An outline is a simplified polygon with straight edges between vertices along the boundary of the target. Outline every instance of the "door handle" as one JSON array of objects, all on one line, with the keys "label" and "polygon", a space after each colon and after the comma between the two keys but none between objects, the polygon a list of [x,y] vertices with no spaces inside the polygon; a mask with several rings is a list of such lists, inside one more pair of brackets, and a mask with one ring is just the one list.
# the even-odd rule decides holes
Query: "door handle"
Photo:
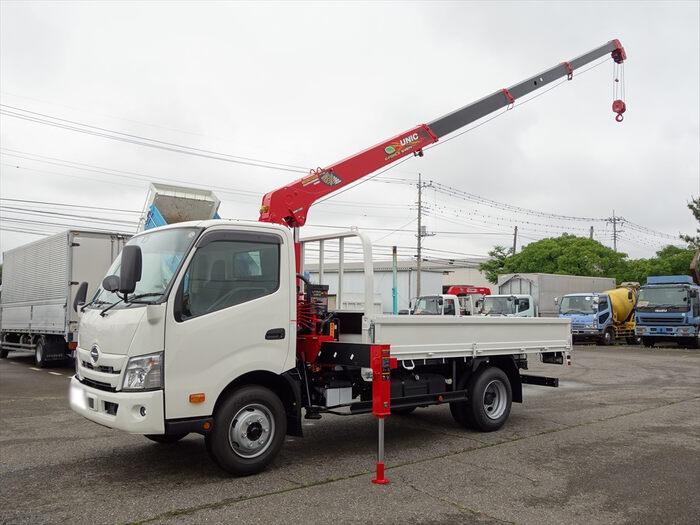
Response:
[{"label": "door handle", "polygon": [[275,340],[284,339],[285,337],[285,329],[283,328],[277,328],[275,329],[271,329],[266,332],[265,339],[268,340]]}]

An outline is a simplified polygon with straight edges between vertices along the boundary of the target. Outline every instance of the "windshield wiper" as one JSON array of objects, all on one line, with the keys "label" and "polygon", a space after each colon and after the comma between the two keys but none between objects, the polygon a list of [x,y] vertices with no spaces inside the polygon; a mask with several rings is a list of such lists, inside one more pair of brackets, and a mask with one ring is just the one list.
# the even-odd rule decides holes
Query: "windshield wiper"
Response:
[{"label": "windshield wiper", "polygon": [[120,299],[106,308],[104,309],[100,312],[100,316],[102,316],[104,317],[107,311],[108,311],[117,305],[124,301],[123,298],[120,298]]},{"label": "windshield wiper", "polygon": [[135,302],[136,299],[139,299],[147,297],[158,297],[162,296],[163,292],[152,292],[148,293],[144,293],[138,294],[128,297],[128,302]]}]

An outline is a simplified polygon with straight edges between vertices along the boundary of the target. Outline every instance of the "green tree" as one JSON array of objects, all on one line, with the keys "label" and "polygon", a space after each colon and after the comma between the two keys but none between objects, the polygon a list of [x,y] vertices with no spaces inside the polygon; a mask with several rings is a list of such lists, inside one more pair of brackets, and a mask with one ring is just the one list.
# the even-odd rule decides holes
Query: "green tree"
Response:
[{"label": "green tree", "polygon": [[512,249],[501,246],[495,246],[492,250],[488,252],[490,259],[486,262],[479,265],[479,270],[483,272],[490,283],[497,284],[498,273],[505,273],[502,271],[504,263],[508,256],[512,254]]},{"label": "green tree", "polygon": [[543,239],[525,246],[520,253],[509,257],[503,263],[501,273],[546,273],[591,276],[615,276],[625,262],[626,254],[617,252],[592,239],[566,234],[559,237]]},{"label": "green tree", "polygon": [[[686,235],[679,235],[680,239],[687,243],[688,243],[688,248],[691,248],[695,250],[700,249],[700,228],[696,228],[696,233],[699,234],[694,236]],[[700,197],[694,198],[686,205],[691,211],[696,220],[696,221],[700,223]]]}]

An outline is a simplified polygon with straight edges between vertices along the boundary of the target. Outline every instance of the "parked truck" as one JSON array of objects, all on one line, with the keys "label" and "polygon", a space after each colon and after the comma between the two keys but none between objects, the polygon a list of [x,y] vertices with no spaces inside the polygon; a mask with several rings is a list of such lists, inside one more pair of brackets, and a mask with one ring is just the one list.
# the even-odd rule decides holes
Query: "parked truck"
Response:
[{"label": "parked truck", "polygon": [[674,276],[651,276],[647,278],[647,283],[641,288],[635,312],[636,325],[635,330],[636,335],[641,337],[643,345],[651,347],[660,342],[675,342],[680,345],[685,345],[697,348],[700,347],[700,286],[688,275],[676,275]]},{"label": "parked truck", "polygon": [[448,294],[438,294],[436,295],[427,295],[416,298],[414,307],[408,313],[412,315],[428,315],[455,316],[466,315],[461,311],[459,299],[456,295]]},{"label": "parked truck", "polygon": [[106,271],[120,252],[130,235],[83,230],[68,230],[4,252],[3,257],[3,292],[0,301],[1,326],[0,357],[6,358],[10,351],[34,351],[36,366],[43,367],[52,361],[62,360],[71,355],[77,344],[78,315],[70,307],[78,291],[78,283],[85,282],[85,293],[93,293],[97,290]]},{"label": "parked truck", "polygon": [[481,311],[483,307],[484,298],[491,294],[490,288],[486,287],[466,285],[453,285],[446,289],[445,294],[454,295],[458,297],[461,315],[478,315]]},{"label": "parked truck", "polygon": [[[357,414],[372,413],[378,417],[379,451],[376,483],[383,483],[383,423],[389,413],[448,402],[456,423],[486,432],[500,428],[508,418],[512,401],[522,402],[522,383],[557,386],[557,379],[524,374],[530,356],[552,364],[569,364],[570,338],[569,320],[552,318],[520,319],[473,316],[400,316],[375,314],[372,307],[374,290],[371,241],[357,230],[302,239],[299,230],[306,222],[309,207],[318,200],[407,155],[422,156],[424,148],[446,135],[512,103],[517,98],[540,88],[609,53],[617,63],[626,58],[619,41],[612,41],[570,62],[560,64],[505,90],[501,90],[434,121],[416,127],[324,169],[320,169],[263,197],[259,222],[213,220],[178,224],[151,229],[133,237],[113,264],[92,302],[81,306],[84,296],[74,300],[75,309],[83,309],[76,360],[76,373],[70,384],[70,406],[80,415],[105,426],[145,436],[157,442],[175,442],[191,432],[203,434],[208,454],[224,470],[238,475],[259,472],[277,456],[287,434],[302,436],[302,418],[318,419],[325,413]],[[304,254],[309,243],[317,243],[321,254],[331,239],[337,239],[342,262],[345,240],[354,237],[360,242],[364,268],[364,313],[328,309],[328,284],[311,282],[304,275]],[[178,260],[176,268],[164,262]]]},{"label": "parked truck", "polygon": [[574,342],[588,340],[596,340],[602,345],[611,345],[615,340],[623,339],[630,344],[637,344],[635,333],[634,310],[638,295],[639,283],[633,282],[626,282],[615,288],[600,293],[596,292],[568,294],[561,298],[560,317],[570,319],[572,323],[572,337]]},{"label": "parked truck", "polygon": [[498,276],[498,294],[485,297],[482,314],[491,315],[522,317],[558,317],[559,311],[556,299],[570,293],[578,292],[601,291],[615,287],[615,279],[611,278],[537,273],[525,273],[521,274],[503,274]]}]

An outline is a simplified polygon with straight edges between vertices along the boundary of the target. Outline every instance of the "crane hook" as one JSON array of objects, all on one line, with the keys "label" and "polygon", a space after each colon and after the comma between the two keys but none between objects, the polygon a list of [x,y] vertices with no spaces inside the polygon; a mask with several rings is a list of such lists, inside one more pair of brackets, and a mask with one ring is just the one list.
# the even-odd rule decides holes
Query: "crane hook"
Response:
[{"label": "crane hook", "polygon": [[626,105],[624,101],[618,99],[613,101],[612,108],[613,112],[617,114],[615,118],[616,122],[622,122],[624,119],[623,114],[626,110]]}]

